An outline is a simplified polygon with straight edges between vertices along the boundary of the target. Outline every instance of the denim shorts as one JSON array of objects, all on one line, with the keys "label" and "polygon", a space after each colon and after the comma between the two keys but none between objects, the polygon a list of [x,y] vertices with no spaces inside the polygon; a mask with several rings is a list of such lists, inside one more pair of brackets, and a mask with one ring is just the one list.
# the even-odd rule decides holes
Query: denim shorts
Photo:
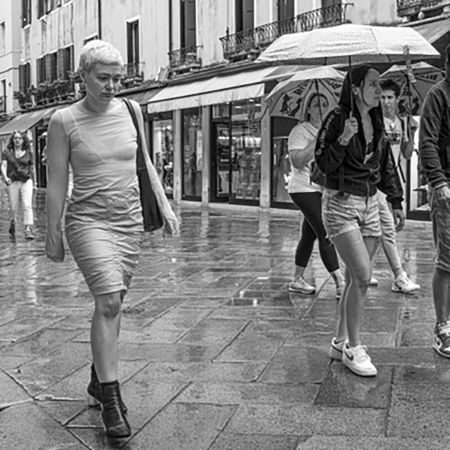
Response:
[{"label": "denim shorts", "polygon": [[437,200],[431,187],[429,190],[428,199],[430,207],[430,214],[433,230],[433,236],[437,252],[436,257],[436,267],[446,272],[450,272],[450,202],[446,200]]},{"label": "denim shorts", "polygon": [[341,193],[336,190],[325,188],[323,193],[322,204],[322,214],[324,225],[329,237],[332,239],[338,236],[353,230],[359,229],[363,237],[377,237],[381,236],[381,231],[377,195],[369,196],[358,196],[346,193]]}]

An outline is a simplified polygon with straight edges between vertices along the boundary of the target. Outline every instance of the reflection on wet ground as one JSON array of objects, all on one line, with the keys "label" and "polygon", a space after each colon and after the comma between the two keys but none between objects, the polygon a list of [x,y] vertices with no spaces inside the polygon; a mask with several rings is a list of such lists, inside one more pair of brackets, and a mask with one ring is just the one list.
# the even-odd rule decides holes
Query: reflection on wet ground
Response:
[{"label": "reflection on wet ground", "polygon": [[146,236],[142,258],[131,289],[125,301],[122,323],[120,376],[134,433],[128,443],[109,443],[104,439],[98,410],[88,408],[84,397],[90,366],[89,331],[92,301],[86,285],[69,254],[63,264],[50,263],[44,256],[44,200],[41,192],[37,197],[36,240],[25,241],[21,225],[14,241],[7,236],[8,218],[4,208],[0,220],[0,270],[2,311],[0,328],[0,448],[100,448],[211,449],[316,449],[445,448],[450,445],[446,415],[450,377],[449,362],[441,359],[431,349],[434,315],[430,293],[434,254],[430,222],[410,222],[398,238],[404,265],[410,276],[423,286],[413,297],[391,293],[391,276],[383,253],[377,255],[373,272],[380,286],[370,289],[363,329],[363,340],[380,372],[377,378],[365,379],[351,374],[341,363],[328,359],[328,347],[335,328],[336,301],[334,288],[316,252],[305,277],[318,289],[314,296],[291,295],[286,289],[293,270],[293,256],[299,232],[299,217],[296,213],[264,214],[211,210],[202,212],[188,206],[179,212],[183,219],[181,238],[163,240],[160,234]]}]

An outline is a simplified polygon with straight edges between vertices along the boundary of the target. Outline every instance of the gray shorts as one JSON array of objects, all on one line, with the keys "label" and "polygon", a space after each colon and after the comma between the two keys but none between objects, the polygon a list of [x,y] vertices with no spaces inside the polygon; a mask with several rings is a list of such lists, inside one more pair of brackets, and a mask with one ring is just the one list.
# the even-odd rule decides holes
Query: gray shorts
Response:
[{"label": "gray shorts", "polygon": [[336,190],[325,188],[323,193],[322,202],[322,215],[325,228],[328,234],[331,239],[355,229],[359,229],[363,237],[377,237],[381,236],[381,231],[377,195],[363,197],[345,193],[341,194]]},{"label": "gray shorts", "polygon": [[430,207],[430,214],[432,222],[433,232],[433,236],[437,252],[436,257],[436,267],[446,272],[450,272],[450,202],[445,200],[437,200],[432,189],[429,189],[428,199]]}]

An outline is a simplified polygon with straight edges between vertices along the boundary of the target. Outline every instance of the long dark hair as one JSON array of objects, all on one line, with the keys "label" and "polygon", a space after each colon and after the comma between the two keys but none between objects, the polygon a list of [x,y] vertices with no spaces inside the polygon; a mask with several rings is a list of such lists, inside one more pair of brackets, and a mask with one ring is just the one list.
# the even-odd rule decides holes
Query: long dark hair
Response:
[{"label": "long dark hair", "polygon": [[19,132],[21,131],[15,130],[11,135],[7,145],[7,149],[13,150],[15,148],[14,145],[14,136],[17,134],[21,135],[21,136],[23,140],[22,145],[22,149],[26,151],[29,151],[31,147],[30,140],[27,135],[26,133],[23,133]]},{"label": "long dark hair", "polygon": [[[343,84],[339,101],[340,106],[349,113],[352,111],[356,117],[360,118],[359,109],[354,107],[356,99],[353,92],[353,87],[358,87],[362,89],[364,86],[365,79],[367,74],[370,70],[378,70],[370,65],[362,65],[352,68],[346,75]],[[374,127],[379,130],[384,130],[383,116],[382,113],[381,104],[371,109],[368,113],[371,115]]]}]

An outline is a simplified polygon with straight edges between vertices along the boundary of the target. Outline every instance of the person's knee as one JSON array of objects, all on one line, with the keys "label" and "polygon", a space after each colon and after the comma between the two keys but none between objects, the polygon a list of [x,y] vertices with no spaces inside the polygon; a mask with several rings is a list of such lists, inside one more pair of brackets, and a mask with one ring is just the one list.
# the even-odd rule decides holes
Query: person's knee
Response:
[{"label": "person's knee", "polygon": [[97,313],[104,317],[108,319],[114,319],[120,314],[121,310],[121,303],[122,305],[120,294],[115,293],[110,295],[103,295],[96,298],[96,309]]}]

